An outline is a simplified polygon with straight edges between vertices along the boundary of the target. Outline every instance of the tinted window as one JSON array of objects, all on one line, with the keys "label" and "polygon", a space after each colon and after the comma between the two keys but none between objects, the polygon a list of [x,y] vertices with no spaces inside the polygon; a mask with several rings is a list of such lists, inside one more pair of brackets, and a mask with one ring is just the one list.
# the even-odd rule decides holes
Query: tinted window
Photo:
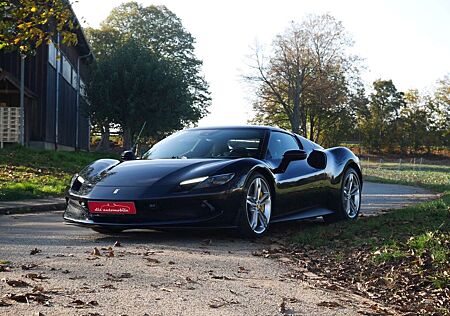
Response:
[{"label": "tinted window", "polygon": [[299,139],[302,146],[305,151],[310,152],[315,149],[323,149],[321,146],[299,135],[296,135],[298,139]]},{"label": "tinted window", "polygon": [[267,153],[267,159],[275,160],[282,159],[284,153],[289,150],[298,150],[299,148],[298,144],[294,137],[288,134],[280,132],[271,132]]},{"label": "tinted window", "polygon": [[258,158],[260,155],[262,141],[264,134],[264,130],[254,129],[203,129],[201,130],[192,130],[182,131],[171,136],[154,145],[143,157],[143,159],[163,159],[178,158],[182,159],[197,158],[232,158],[251,157]]}]

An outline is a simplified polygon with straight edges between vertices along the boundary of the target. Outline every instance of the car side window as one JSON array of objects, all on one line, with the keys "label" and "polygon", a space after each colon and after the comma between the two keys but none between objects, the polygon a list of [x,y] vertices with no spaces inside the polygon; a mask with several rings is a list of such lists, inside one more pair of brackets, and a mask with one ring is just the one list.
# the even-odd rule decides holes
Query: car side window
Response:
[{"label": "car side window", "polygon": [[292,136],[285,133],[272,131],[270,136],[266,158],[270,160],[281,160],[285,152],[289,150],[296,150],[300,149],[297,140]]},{"label": "car side window", "polygon": [[306,152],[310,152],[314,149],[313,145],[309,141],[302,137],[298,135],[296,135],[298,140],[300,143],[302,147],[302,149],[306,151]]}]

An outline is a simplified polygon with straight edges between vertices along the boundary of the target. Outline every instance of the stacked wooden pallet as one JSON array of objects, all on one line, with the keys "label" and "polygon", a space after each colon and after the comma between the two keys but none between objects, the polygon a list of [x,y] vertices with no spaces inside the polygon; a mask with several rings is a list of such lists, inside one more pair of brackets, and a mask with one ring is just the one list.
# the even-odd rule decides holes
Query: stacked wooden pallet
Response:
[{"label": "stacked wooden pallet", "polygon": [[3,148],[3,143],[10,143],[19,142],[20,132],[20,107],[0,107],[0,147]]}]

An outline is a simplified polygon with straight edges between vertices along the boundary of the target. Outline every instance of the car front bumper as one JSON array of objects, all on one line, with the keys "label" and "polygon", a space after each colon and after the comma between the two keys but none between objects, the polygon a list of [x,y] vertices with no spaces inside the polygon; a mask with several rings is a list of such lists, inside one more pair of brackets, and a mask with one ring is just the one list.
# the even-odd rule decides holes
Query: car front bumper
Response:
[{"label": "car front bumper", "polygon": [[125,200],[121,199],[120,202],[135,202],[136,214],[131,215],[125,214],[94,214],[90,212],[87,206],[89,201],[103,201],[114,202],[114,200],[108,199],[96,199],[73,195],[67,195],[67,206],[63,216],[65,223],[94,228],[129,229],[137,228],[190,227],[206,228],[213,227],[229,228],[237,226],[238,212],[246,195],[240,190],[233,190],[206,194],[173,196],[147,199],[133,200]]}]

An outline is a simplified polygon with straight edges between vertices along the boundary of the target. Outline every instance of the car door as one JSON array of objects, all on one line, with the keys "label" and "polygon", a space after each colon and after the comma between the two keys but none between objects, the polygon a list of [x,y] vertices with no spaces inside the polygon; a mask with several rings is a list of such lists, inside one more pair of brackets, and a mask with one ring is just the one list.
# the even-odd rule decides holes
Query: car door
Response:
[{"label": "car door", "polygon": [[[306,210],[318,204],[315,188],[317,190],[316,183],[321,178],[318,174],[318,169],[311,167],[308,163],[307,159],[290,162],[284,173],[275,174],[276,184],[276,205],[275,216],[284,215],[301,210]],[[265,159],[268,164],[274,169],[279,166],[285,152],[289,150],[295,150],[304,149],[299,139],[290,134],[279,131],[271,131]],[[309,150],[308,155],[313,151]]]}]

